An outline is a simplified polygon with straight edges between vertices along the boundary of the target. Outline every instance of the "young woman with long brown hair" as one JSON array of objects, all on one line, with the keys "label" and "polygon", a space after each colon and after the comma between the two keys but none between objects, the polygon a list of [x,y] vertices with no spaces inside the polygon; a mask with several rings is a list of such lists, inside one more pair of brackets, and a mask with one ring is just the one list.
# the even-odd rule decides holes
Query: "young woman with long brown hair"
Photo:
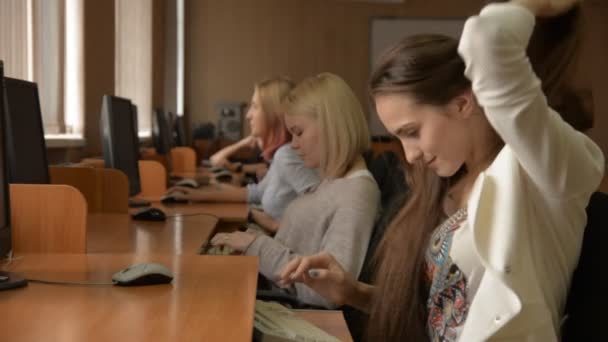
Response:
[{"label": "young woman with long brown hair", "polygon": [[[556,110],[579,108],[563,101],[564,94],[574,94],[565,81],[575,50],[566,31],[555,31],[565,58],[552,70],[532,66],[526,52],[535,24],[535,17],[567,16],[569,20],[576,20],[577,0],[514,0],[507,3],[492,4],[467,21],[460,42],[439,35],[426,35],[407,38],[387,53],[371,77],[371,93],[380,117],[387,129],[401,140],[409,166],[410,198],[387,232],[378,249],[374,286],[358,282],[326,253],[293,260],[282,272],[283,283],[303,282],[335,304],[348,304],[370,313],[367,336],[370,341],[476,341],[489,340],[512,341],[558,341],[560,322],[572,273],[576,265],[586,222],[585,209],[591,193],[597,189],[604,171],[604,157],[597,145],[562,119]],[[531,47],[530,54],[538,58],[537,52]]]}]

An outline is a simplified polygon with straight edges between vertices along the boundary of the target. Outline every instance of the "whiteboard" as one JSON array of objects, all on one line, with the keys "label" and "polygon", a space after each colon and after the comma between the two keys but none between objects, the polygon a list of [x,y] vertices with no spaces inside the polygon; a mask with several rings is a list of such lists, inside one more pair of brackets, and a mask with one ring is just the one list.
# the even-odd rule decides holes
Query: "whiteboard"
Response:
[{"label": "whiteboard", "polygon": [[[435,34],[443,34],[458,39],[461,34],[465,19],[432,19],[410,18],[388,17],[382,17],[380,18],[372,18],[370,28],[370,60],[371,70],[382,53],[384,51],[401,40],[403,38],[410,35],[434,33]],[[388,133],[380,121],[374,108],[370,108],[370,130],[372,135],[388,135]]]}]

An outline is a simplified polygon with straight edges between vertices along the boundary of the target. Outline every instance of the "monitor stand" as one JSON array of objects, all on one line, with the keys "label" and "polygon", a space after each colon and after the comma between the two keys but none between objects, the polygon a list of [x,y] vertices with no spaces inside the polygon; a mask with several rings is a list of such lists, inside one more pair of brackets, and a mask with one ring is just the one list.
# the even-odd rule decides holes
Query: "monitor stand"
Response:
[{"label": "monitor stand", "polygon": [[147,207],[151,205],[151,203],[152,202],[134,198],[129,198],[128,203],[129,208],[134,208]]},{"label": "monitor stand", "polygon": [[27,280],[17,274],[8,272],[0,271],[0,291],[5,290],[23,287],[27,285]]}]

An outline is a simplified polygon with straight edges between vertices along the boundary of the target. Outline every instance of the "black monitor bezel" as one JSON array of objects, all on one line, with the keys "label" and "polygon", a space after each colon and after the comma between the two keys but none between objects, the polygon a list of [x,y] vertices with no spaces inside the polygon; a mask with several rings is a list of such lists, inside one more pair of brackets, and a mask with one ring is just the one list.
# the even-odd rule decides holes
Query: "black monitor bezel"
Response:
[{"label": "black monitor bezel", "polygon": [[[122,148],[119,146],[114,146],[113,142],[116,132],[113,132],[113,124],[114,118],[112,113],[113,99],[128,102],[131,116],[129,122],[133,125],[132,112],[132,103],[129,99],[111,95],[104,95],[102,101],[102,106],[100,120],[100,126],[104,161],[106,167],[118,169],[115,161],[117,152]],[[130,178],[126,171],[122,170],[121,171],[126,174],[129,181],[129,196],[131,197],[135,196],[141,192],[141,185],[138,157],[138,139],[132,146],[135,158],[134,163],[134,169],[137,174]],[[132,129],[131,134],[133,134],[133,128]],[[130,139],[134,139],[132,135]]]},{"label": "black monitor bezel", "polygon": [[8,171],[6,166],[5,151],[4,126],[4,116],[8,109],[6,100],[6,94],[4,82],[4,63],[0,59],[0,185],[1,187],[0,200],[5,203],[0,203],[0,210],[4,210],[5,222],[2,222],[0,215],[0,259],[8,255],[12,250],[12,240],[10,220],[10,196],[7,175]]},{"label": "black monitor bezel", "polygon": [[[14,78],[4,77],[4,84],[5,98],[7,111],[5,113],[4,127],[9,127],[8,131],[4,131],[5,135],[5,155],[8,174],[8,183],[29,184],[50,184],[50,175],[48,165],[48,160],[42,115],[38,87],[36,83]],[[39,179],[26,179],[22,177],[26,173],[20,172],[22,165],[19,165],[17,156],[18,152],[11,135],[14,134],[21,134],[24,132],[15,132],[11,124],[10,106],[8,96],[8,88],[10,83],[31,88],[33,91],[33,96],[38,115],[34,115],[34,131],[29,131],[34,134],[35,144],[41,148],[42,163],[43,167],[39,171]]]}]

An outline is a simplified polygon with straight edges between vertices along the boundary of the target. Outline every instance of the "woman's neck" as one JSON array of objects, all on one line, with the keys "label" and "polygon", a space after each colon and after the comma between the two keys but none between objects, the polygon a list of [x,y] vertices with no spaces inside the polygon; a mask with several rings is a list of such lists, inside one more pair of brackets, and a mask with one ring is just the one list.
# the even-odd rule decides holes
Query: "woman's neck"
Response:
[{"label": "woman's neck", "polygon": [[497,141],[495,145],[490,148],[483,157],[475,163],[466,164],[464,173],[461,177],[457,179],[455,183],[451,185],[447,192],[444,202],[444,211],[447,216],[450,216],[461,208],[466,207],[470,193],[475,182],[480,173],[486,170],[494,160],[500,150],[504,145],[501,141]]},{"label": "woman's neck", "polygon": [[347,172],[345,174],[343,177],[347,177],[353,173],[358,171],[361,170],[367,169],[367,165],[366,165],[365,161],[361,155],[358,155]]}]

